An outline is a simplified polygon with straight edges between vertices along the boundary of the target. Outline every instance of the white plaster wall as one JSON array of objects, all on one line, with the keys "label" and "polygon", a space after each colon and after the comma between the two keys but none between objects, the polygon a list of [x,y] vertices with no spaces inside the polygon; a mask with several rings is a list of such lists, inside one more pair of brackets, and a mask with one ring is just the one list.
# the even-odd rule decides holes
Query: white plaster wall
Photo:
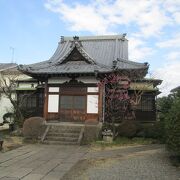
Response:
[{"label": "white plaster wall", "polygon": [[20,84],[19,82],[19,87],[17,88],[32,88],[31,85],[32,84],[34,84],[34,88],[35,87],[39,84],[32,82],[28,82],[24,83],[26,82],[21,82]]},{"label": "white plaster wall", "polygon": [[0,99],[0,123],[4,122],[3,121],[3,115],[6,113],[11,111],[12,105],[9,99],[3,95],[2,95]]},{"label": "white plaster wall", "polygon": [[53,112],[56,113],[59,111],[59,95],[49,95],[48,98],[48,112],[51,113]]},{"label": "white plaster wall", "polygon": [[95,114],[93,113],[97,114],[98,112],[98,95],[87,95],[87,113],[92,113]]}]

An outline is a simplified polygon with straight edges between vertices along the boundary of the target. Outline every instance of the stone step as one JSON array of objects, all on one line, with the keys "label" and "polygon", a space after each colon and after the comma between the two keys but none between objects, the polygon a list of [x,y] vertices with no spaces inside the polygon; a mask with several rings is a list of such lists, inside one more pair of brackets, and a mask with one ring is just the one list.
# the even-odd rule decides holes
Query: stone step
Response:
[{"label": "stone step", "polygon": [[46,135],[43,143],[48,144],[60,144],[64,145],[73,144],[77,144],[78,146],[78,140],[80,135],[81,129],[84,127],[82,126],[75,126],[67,125],[69,126],[63,125],[51,125],[48,127],[50,127]]},{"label": "stone step", "polygon": [[80,133],[81,129],[79,130],[72,130],[74,129],[68,130],[64,129],[54,130],[50,129],[49,132],[49,133],[53,133],[51,134],[56,133],[54,134],[61,133]]},{"label": "stone step", "polygon": [[77,142],[78,140],[78,138],[66,137],[61,137],[51,136],[47,136],[45,139],[45,140],[50,141],[58,141],[58,142],[62,141],[65,142],[63,141],[68,142]]},{"label": "stone step", "polygon": [[79,137],[79,132],[77,133],[68,133],[70,132],[61,133],[49,132],[48,135],[48,137],[54,137],[52,136],[59,137]]},{"label": "stone step", "polygon": [[51,128],[49,129],[56,130],[79,130],[83,127],[79,126],[51,126]]},{"label": "stone step", "polygon": [[43,144],[47,144],[56,145],[78,145],[78,143],[77,142],[73,142],[59,141],[44,141]]},{"label": "stone step", "polygon": [[81,131],[81,127],[72,127],[66,126],[68,127],[64,126],[52,126],[51,128],[50,126],[49,133],[67,133],[65,132],[74,133],[79,133]]}]

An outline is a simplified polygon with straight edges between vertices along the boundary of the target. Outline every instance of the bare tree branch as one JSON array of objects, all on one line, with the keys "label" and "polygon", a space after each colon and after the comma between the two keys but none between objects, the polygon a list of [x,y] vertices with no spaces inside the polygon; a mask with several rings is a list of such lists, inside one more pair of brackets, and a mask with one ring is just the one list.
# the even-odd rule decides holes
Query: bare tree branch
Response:
[{"label": "bare tree branch", "polygon": [[26,99],[26,98],[31,96],[31,94],[24,94],[19,97],[18,102],[16,98],[15,99],[16,92],[17,82],[20,74],[15,72],[8,71],[8,74],[7,72],[3,73],[0,74],[1,75],[0,80],[0,93],[7,97],[11,103],[13,107],[14,115],[14,116],[16,123],[20,124],[22,123],[24,119],[23,114],[21,111],[21,108],[23,104]]}]

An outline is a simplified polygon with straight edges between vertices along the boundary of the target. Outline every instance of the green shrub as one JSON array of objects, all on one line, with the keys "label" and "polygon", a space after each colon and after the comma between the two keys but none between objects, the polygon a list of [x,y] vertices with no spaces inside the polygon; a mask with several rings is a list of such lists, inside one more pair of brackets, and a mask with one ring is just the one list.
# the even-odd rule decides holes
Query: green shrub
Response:
[{"label": "green shrub", "polygon": [[117,129],[119,137],[120,136],[131,138],[136,136],[134,135],[138,134],[137,133],[139,129],[139,125],[136,121],[132,120],[124,120],[118,127]]},{"label": "green shrub", "polygon": [[180,98],[176,98],[178,99],[175,99],[168,114],[166,118],[165,126],[166,132],[166,139],[167,147],[172,151],[178,155],[180,156]]},{"label": "green shrub", "polygon": [[137,137],[141,137],[148,138],[158,139],[162,141],[164,141],[164,123],[160,122],[156,122],[152,124],[145,124],[141,125],[141,127],[139,131],[136,135]]},{"label": "green shrub", "polygon": [[163,143],[165,143],[165,123],[163,121],[159,121],[155,123],[154,126],[155,131],[154,136],[154,138],[158,139]]},{"label": "green shrub", "polygon": [[23,126],[23,134],[25,138],[30,139],[37,139],[41,136],[45,129],[44,125],[45,119],[41,117],[32,117],[30,118],[25,120]]},{"label": "green shrub", "polygon": [[162,122],[164,122],[170,108],[171,108],[173,102],[173,98],[170,94],[169,96],[165,97],[158,98],[157,101],[158,116],[158,120]]}]

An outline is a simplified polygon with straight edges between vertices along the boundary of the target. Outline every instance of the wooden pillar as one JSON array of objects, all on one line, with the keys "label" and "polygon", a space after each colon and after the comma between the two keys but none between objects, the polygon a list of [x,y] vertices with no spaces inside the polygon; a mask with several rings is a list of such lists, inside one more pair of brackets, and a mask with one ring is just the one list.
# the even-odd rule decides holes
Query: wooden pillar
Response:
[{"label": "wooden pillar", "polygon": [[44,96],[44,117],[47,121],[48,115],[48,84],[46,79],[45,83],[45,87]]},{"label": "wooden pillar", "polygon": [[104,99],[105,96],[104,91],[104,87],[100,87],[99,90],[99,105],[98,109],[99,107],[98,113],[99,111],[99,120],[103,122],[104,122],[104,106],[105,106],[104,102],[105,104]]}]

